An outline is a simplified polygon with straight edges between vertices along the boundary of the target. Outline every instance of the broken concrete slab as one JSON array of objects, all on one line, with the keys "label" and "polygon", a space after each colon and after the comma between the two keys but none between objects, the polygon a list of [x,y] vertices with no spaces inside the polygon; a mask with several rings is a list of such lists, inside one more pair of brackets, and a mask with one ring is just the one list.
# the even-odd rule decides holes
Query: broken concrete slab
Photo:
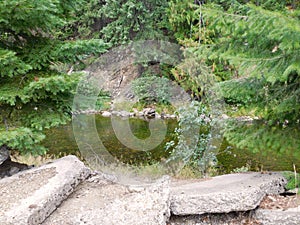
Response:
[{"label": "broken concrete slab", "polygon": [[266,194],[277,194],[282,193],[285,191],[284,187],[286,183],[285,178],[279,173],[270,173],[266,174],[256,173],[243,173],[239,174],[232,174],[215,177],[206,181],[181,185],[177,184],[171,188],[171,212],[175,215],[197,215],[207,213],[225,213],[237,211],[248,211],[256,208]]},{"label": "broken concrete slab", "polygon": [[255,213],[255,218],[260,222],[265,225],[272,225],[276,224],[285,225],[299,225],[300,223],[300,209],[299,207],[297,208],[292,208],[284,211],[282,210],[276,210],[258,209]]},{"label": "broken concrete slab", "polygon": [[103,180],[103,176],[96,175],[79,185],[76,191],[65,201],[62,204],[42,225],[63,225],[67,224],[72,225],[78,224],[95,225],[134,225],[165,225],[170,215],[169,206],[169,196],[170,192],[169,179],[165,177],[150,185],[144,186],[126,186]]},{"label": "broken concrete slab", "polygon": [[260,224],[254,217],[254,211],[248,211],[246,212],[236,212],[226,213],[220,214],[222,213],[212,214],[191,215],[187,216],[171,216],[170,220],[168,224],[169,225],[242,225],[240,224],[247,225],[245,224],[252,225],[256,225]]},{"label": "broken concrete slab", "polygon": [[30,169],[7,178],[0,180],[0,194],[1,198],[0,205],[0,224],[3,225],[29,225],[39,224],[47,218],[57,207],[64,200],[71,194],[76,186],[90,174],[90,170],[78,159],[74,156],[66,156],[51,163],[35,168]]}]

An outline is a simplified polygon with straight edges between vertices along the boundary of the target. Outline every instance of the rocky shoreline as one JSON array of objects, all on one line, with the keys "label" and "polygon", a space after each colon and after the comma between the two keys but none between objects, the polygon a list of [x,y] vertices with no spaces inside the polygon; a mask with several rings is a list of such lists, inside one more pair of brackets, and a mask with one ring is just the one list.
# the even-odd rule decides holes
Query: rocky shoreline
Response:
[{"label": "rocky shoreline", "polygon": [[113,116],[124,117],[124,118],[128,117],[132,117],[150,119],[154,118],[157,119],[178,119],[177,115],[173,114],[163,113],[159,113],[153,108],[144,108],[143,110],[139,111],[137,109],[133,109],[133,112],[129,112],[124,110],[119,111],[115,110],[93,110],[93,109],[77,111],[72,112],[72,115],[89,114],[99,114],[103,116],[104,117],[109,117]]}]

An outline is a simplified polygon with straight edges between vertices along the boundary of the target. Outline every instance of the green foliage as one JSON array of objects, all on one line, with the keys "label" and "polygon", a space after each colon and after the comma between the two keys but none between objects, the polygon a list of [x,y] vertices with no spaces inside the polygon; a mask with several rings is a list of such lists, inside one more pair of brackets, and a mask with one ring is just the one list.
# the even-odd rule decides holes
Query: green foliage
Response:
[{"label": "green foliage", "polygon": [[[75,88],[80,78],[81,73],[70,73],[74,69],[71,65],[79,62],[84,66],[84,61],[91,55],[98,55],[106,51],[109,46],[100,39],[82,40],[76,40],[66,35],[60,35],[67,25],[74,22],[76,14],[87,1],[83,0],[76,1],[44,0],[39,1],[33,0],[24,1],[10,0],[0,1],[0,115],[1,119],[0,130],[0,146],[4,144],[23,153],[29,152],[37,154],[42,154],[46,150],[38,144],[44,137],[42,131],[47,128],[64,124],[70,119],[70,109]],[[56,65],[67,65],[65,70],[58,70]]]},{"label": "green foliage", "polygon": [[15,52],[3,49],[0,49],[0,76],[7,76],[11,77],[14,75],[20,74],[24,74],[31,69],[31,66],[23,62],[17,57]]},{"label": "green foliage", "polygon": [[25,49],[21,52],[23,56],[23,60],[30,65],[32,69],[38,70],[42,70],[43,68],[47,68],[51,65],[62,63],[73,63],[84,60],[92,54],[96,54],[103,53],[109,46],[99,39],[63,41],[55,39],[56,40],[42,38],[38,39],[34,38],[29,41]]},{"label": "green foliage", "polygon": [[179,83],[182,88],[190,94],[192,98],[199,100],[204,97],[206,91],[208,91],[215,83],[215,77],[210,71],[208,66],[199,58],[194,53],[191,49],[187,48],[184,52],[184,60],[175,67],[171,72],[175,80]]},{"label": "green foliage", "polygon": [[[216,155],[212,154],[205,154],[205,151],[208,149],[211,136],[210,131],[211,125],[211,121],[208,116],[209,112],[205,105],[195,101],[194,101],[187,107],[183,107],[178,109],[179,119],[179,127],[175,131],[178,141],[176,145],[173,141],[166,143],[166,150],[175,145],[171,155],[168,160],[171,162],[179,159],[184,161],[185,164],[189,166],[195,170],[205,173],[210,166],[212,166],[211,162],[216,162]],[[209,165],[207,164],[209,161]]]},{"label": "green foliage", "polygon": [[5,144],[6,145],[13,149],[17,149],[21,153],[25,153],[30,151],[33,154],[43,154],[47,151],[44,147],[39,145],[38,143],[42,141],[45,137],[44,135],[40,133],[34,132],[30,129],[25,127],[20,127],[10,130],[0,130],[0,144],[1,146]]},{"label": "green foliage", "polygon": [[160,1],[154,0],[112,0],[107,2],[101,9],[101,15],[106,18],[110,21],[101,31],[103,38],[111,43],[116,44],[123,44],[128,42],[131,40],[145,40],[162,39],[164,35],[163,31],[166,17],[164,17],[166,6],[167,8],[167,0]]},{"label": "green foliage", "polygon": [[169,104],[170,102],[170,91],[171,85],[168,79],[163,77],[151,76],[145,76],[147,77],[142,77],[137,79],[132,82],[132,86],[134,94],[138,97],[139,101],[147,103],[147,104],[156,102],[159,103]]},{"label": "green foliage", "polygon": [[[225,1],[221,0],[213,1],[208,1],[204,4],[198,5],[189,0],[181,1],[172,0],[170,4],[170,11],[169,16],[170,28],[174,31],[179,43],[184,44],[189,52],[193,52],[195,58],[202,62],[212,66],[212,72],[222,80],[230,80],[222,84],[223,92],[228,103],[246,105],[250,108],[250,104],[254,108],[261,108],[257,111],[264,111],[264,119],[275,121],[280,120],[282,123],[285,119],[296,121],[299,117],[298,108],[299,102],[300,46],[298,41],[300,37],[299,16],[298,9],[299,3],[295,1],[245,1],[239,0]],[[186,76],[185,83],[194,80]],[[177,71],[175,77],[183,76]],[[233,75],[239,80],[231,79]],[[239,77],[247,77],[246,80]],[[183,8],[187,10],[178,10]]]},{"label": "green foliage", "polygon": [[277,82],[273,85],[262,78],[261,79],[253,78],[246,78],[244,79],[232,80],[221,83],[220,87],[221,87],[225,99],[227,103],[237,105],[235,106],[240,106],[248,111],[256,112],[257,115],[267,120],[270,125],[279,123],[282,124],[288,121],[292,124],[296,122],[299,118],[300,102],[299,96],[300,92],[300,84],[298,78],[284,83],[282,82]]},{"label": "green foliage", "polygon": [[[38,35],[42,35],[42,32],[47,32],[64,23],[63,18],[64,14],[60,12],[62,9],[62,2],[56,0],[42,1],[33,1],[5,0],[1,2],[0,9],[1,21],[0,25],[0,29],[5,32],[10,32],[10,34],[24,34],[30,36],[32,36],[36,31]],[[7,33],[2,33],[1,31],[2,35],[7,35]],[[24,21],[26,21],[26,26],[24,26]]]},{"label": "green foliage", "polygon": [[101,9],[106,2],[103,0],[85,0],[83,1],[73,1],[73,4],[80,4],[80,6],[75,7],[73,12],[75,16],[71,18],[73,19],[67,21],[63,29],[58,33],[59,37],[64,37],[70,39],[85,39],[90,39],[99,38],[100,32],[99,32],[108,22],[101,13]]},{"label": "green foliage", "polygon": [[283,127],[279,125],[275,126],[269,126],[266,124],[261,122],[254,122],[253,124],[248,122],[243,122],[229,121],[224,132],[224,135],[228,142],[233,144],[239,149],[248,149],[255,153],[259,152],[265,155],[271,152],[277,152],[283,155],[288,154],[292,154],[296,158],[300,158],[300,147],[299,132],[298,128],[299,124],[294,124],[287,126]]},{"label": "green foliage", "polygon": [[226,81],[221,83],[220,86],[222,90],[223,94],[224,97],[227,103],[245,106],[249,106],[253,104],[257,104],[258,102],[262,101],[264,97],[264,93],[261,93],[256,90],[261,90],[264,86],[264,82],[258,79],[254,79],[244,78],[246,79],[232,80]]},{"label": "green foliage", "polygon": [[[252,5],[244,5],[245,14],[238,11],[231,12],[235,9],[228,9],[229,13],[216,8],[205,8],[204,13],[207,18],[210,22],[209,29],[213,29],[218,36],[215,40],[215,45],[209,47],[204,45],[199,51],[206,54],[211,53],[210,58],[217,57],[227,60],[233,65],[238,68],[239,74],[252,75],[258,77],[264,76],[268,82],[273,83],[277,81],[286,81],[291,67],[297,72],[299,65],[299,46],[295,40],[300,39],[299,26],[299,20],[291,15],[287,15],[282,13],[269,11]],[[223,14],[223,17],[218,16]]]},{"label": "green foliage", "polygon": [[282,171],[282,174],[285,178],[287,180],[287,184],[285,186],[286,189],[289,190],[293,190],[297,188],[298,188],[298,192],[299,192],[300,182],[300,174],[298,173],[295,174],[295,172],[288,171],[284,171],[283,173]]},{"label": "green foliage", "polygon": [[[174,31],[179,43],[183,44],[186,49],[194,54],[194,58],[212,67],[212,72],[221,80],[220,86],[226,102],[234,106],[238,106],[238,114],[243,113],[256,115],[263,120],[265,125],[261,126],[237,123],[229,123],[225,131],[225,135],[229,142],[241,149],[250,149],[255,152],[261,151],[265,152],[275,151],[287,154],[291,151],[298,155],[299,144],[292,131],[298,126],[300,115],[300,47],[299,43],[300,37],[299,1],[277,1],[271,0],[267,1],[253,0],[248,1],[238,0],[225,1],[223,0],[205,1],[205,4],[197,5],[190,1],[179,1],[173,0],[170,4],[170,11],[169,15],[170,29]],[[187,83],[191,81],[190,77],[186,76]],[[289,137],[288,139],[282,137]]]},{"label": "green foliage", "polygon": [[244,166],[241,166],[243,167],[233,169],[231,173],[242,173],[249,172],[250,168],[250,166],[248,165]]},{"label": "green foliage", "polygon": [[293,172],[288,171],[284,171],[283,173],[282,171],[283,176],[287,179],[287,183],[285,187],[288,190],[292,190],[298,188],[299,188],[300,184],[300,176],[297,172],[296,174]]},{"label": "green foliage", "polygon": [[193,40],[197,40],[199,37],[199,19],[200,13],[198,5],[194,4],[194,1],[186,0],[173,0],[171,1],[170,1],[168,10],[167,10],[169,22],[169,29],[173,31],[175,36],[179,41],[184,42],[186,38],[188,38]]},{"label": "green foliage", "polygon": [[167,11],[169,20],[168,21],[168,27],[174,34],[179,44],[183,45],[185,60],[177,68],[172,71],[174,77],[183,88],[190,92],[192,96],[198,99],[202,97],[204,93],[204,86],[206,85],[208,77],[215,80],[228,80],[235,72],[235,68],[228,63],[227,61],[220,58],[209,58],[203,54],[199,54],[199,50],[203,45],[208,46],[212,45],[214,40],[213,39],[215,34],[212,29],[207,29],[207,23],[203,15],[203,6],[194,3],[194,1],[186,0],[183,1],[173,0],[169,2],[169,7]]}]

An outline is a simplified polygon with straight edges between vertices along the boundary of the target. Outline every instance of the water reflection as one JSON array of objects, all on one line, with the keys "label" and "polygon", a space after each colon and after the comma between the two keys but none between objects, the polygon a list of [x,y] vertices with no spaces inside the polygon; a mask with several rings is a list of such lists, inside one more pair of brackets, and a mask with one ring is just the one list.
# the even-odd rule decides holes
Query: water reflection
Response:
[{"label": "water reflection", "polygon": [[[298,127],[288,127],[284,129],[277,127],[270,128],[262,124],[257,124],[251,125],[247,124],[241,125],[229,128],[227,132],[227,140],[224,139],[217,157],[219,162],[218,167],[221,173],[228,173],[237,168],[247,165],[254,171],[267,170],[274,171],[293,170],[293,164],[300,168],[300,132]],[[170,153],[165,151],[165,143],[174,140],[174,131],[178,123],[174,120],[166,120],[167,126],[167,133],[163,142],[154,149],[150,151],[139,151],[130,149],[123,145],[117,138],[114,133],[110,118],[95,116],[96,126],[99,136],[103,144],[112,156],[125,163],[132,164],[149,164],[161,161],[168,157]],[[78,155],[79,151],[74,137],[71,124],[47,131],[47,137],[43,144],[49,149],[49,153],[60,156],[66,154],[74,154]],[[130,127],[134,135],[138,138],[143,139],[149,137],[150,133],[147,121],[135,118],[130,118]],[[243,134],[239,136],[233,135],[238,133]],[[231,143],[238,143],[236,146]],[[232,145],[232,148],[227,148]]]},{"label": "water reflection", "polygon": [[[119,141],[114,132],[112,125],[111,118],[96,116],[95,119],[96,126],[99,138],[109,153],[114,157],[126,164],[150,164],[153,162],[160,161],[169,156],[171,149],[165,152],[165,144],[170,141],[175,139],[174,131],[177,126],[177,121],[171,119],[165,120],[167,131],[164,139],[158,146],[151,150],[147,151],[141,151],[129,148],[125,146]],[[71,124],[57,128],[52,129],[47,132],[47,137],[43,144],[49,149],[50,154],[58,155],[61,151],[67,154],[78,154],[78,148],[73,133]],[[139,139],[144,139],[150,136],[149,122],[145,120],[130,117],[129,122],[132,133]],[[154,134],[157,132],[157,137],[161,137],[159,129],[158,131],[153,130]],[[118,122],[122,123],[122,118],[114,118],[121,120]]]}]

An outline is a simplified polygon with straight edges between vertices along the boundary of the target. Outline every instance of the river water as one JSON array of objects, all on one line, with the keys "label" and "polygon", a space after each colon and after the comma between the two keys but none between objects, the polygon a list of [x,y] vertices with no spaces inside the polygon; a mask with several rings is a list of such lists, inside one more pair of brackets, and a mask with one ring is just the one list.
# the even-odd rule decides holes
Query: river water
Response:
[{"label": "river water", "polygon": [[[261,146],[260,151],[247,148],[241,149],[234,146],[225,139],[224,138],[217,155],[218,161],[217,167],[220,173],[228,173],[237,168],[248,166],[250,170],[257,171],[263,170],[276,171],[293,170],[293,164],[300,167],[300,151],[299,140],[295,141],[295,146],[286,152],[270,151],[265,151],[267,147]],[[118,139],[111,124],[111,119],[100,115],[95,117],[96,126],[99,138],[110,154],[125,163],[138,165],[143,164],[148,164],[152,162],[160,161],[168,157],[171,151],[165,149],[165,144],[170,141],[174,140],[176,144],[176,136],[174,135],[174,131],[178,125],[177,120],[165,120],[167,127],[167,132],[162,143],[152,150],[150,151],[141,151],[133,150],[123,145]],[[51,155],[60,156],[70,154],[80,155],[80,152],[76,143],[73,132],[72,124],[63,126],[47,131],[47,137],[43,144],[49,149],[49,154]],[[130,118],[129,121],[132,133],[139,139],[147,138],[150,134],[148,126],[148,121],[136,118]],[[300,137],[300,133],[297,129],[297,135],[293,134],[294,138]],[[282,137],[284,141],[287,137]]]}]

